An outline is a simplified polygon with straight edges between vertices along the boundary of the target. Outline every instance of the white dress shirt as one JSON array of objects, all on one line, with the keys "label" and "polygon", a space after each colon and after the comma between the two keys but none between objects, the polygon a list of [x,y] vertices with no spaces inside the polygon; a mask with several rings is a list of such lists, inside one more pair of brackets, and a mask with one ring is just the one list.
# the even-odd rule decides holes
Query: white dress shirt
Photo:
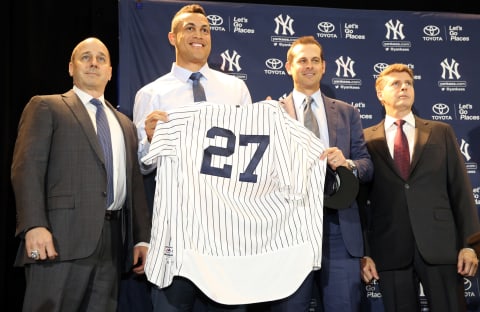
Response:
[{"label": "white dress shirt", "polygon": [[[145,129],[145,122],[146,116],[155,110],[167,111],[171,109],[194,104],[192,88],[192,82],[189,78],[192,72],[180,67],[173,62],[171,72],[164,75],[143,87],[137,92],[133,109],[133,120],[137,128],[139,143],[138,155],[139,159],[147,154],[150,145],[147,139]],[[251,95],[244,81],[234,76],[215,70],[209,68],[207,63],[199,71],[203,76],[200,81],[205,91],[207,101],[222,104],[241,105],[248,104],[252,104]],[[144,175],[154,170],[155,165],[148,167],[140,161],[141,170]]]},{"label": "white dress shirt", "polygon": [[[312,111],[317,120],[318,125],[319,129],[320,138],[325,146],[329,147],[329,140],[328,127],[323,98],[319,89],[318,91],[311,95],[314,101],[311,106]],[[294,89],[292,93],[295,108],[296,112],[297,118],[303,125],[304,123],[304,113],[303,115],[304,109],[303,105],[306,95]]]},{"label": "white dress shirt", "polygon": [[[109,210],[115,210],[122,209],[126,198],[126,156],[125,143],[122,129],[113,112],[105,105],[105,101],[103,95],[99,99],[103,104],[110,128],[112,144],[113,171],[114,191],[114,200],[110,207],[106,208]],[[79,89],[79,88],[75,86],[72,88],[85,106],[94,126],[96,131],[96,106],[90,103],[92,96]]]},{"label": "white dress shirt", "polygon": [[[401,119],[405,120],[405,124],[403,126],[403,130],[407,138],[409,146],[410,160],[412,159],[413,151],[414,147],[415,127],[415,119],[412,112],[411,112],[403,118]],[[389,149],[390,154],[393,159],[394,151],[394,140],[397,128],[394,122],[399,119],[386,115],[384,124],[385,128],[385,133],[387,142]]]}]

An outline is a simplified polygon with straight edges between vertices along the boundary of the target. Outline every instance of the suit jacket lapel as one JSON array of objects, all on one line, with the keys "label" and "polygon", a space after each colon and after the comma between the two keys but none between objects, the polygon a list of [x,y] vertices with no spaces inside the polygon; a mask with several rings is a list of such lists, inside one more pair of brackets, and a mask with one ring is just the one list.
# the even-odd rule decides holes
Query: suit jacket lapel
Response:
[{"label": "suit jacket lapel", "polygon": [[325,97],[323,93],[321,95],[323,100],[324,106],[327,122],[329,138],[329,145],[332,146],[338,146],[337,143],[337,131],[338,117],[338,113],[335,104],[335,100],[326,96]]},{"label": "suit jacket lapel", "polygon": [[380,158],[387,160],[388,166],[390,166],[393,171],[399,174],[389,150],[385,133],[385,128],[384,124],[385,120],[383,119],[380,123],[374,126],[370,130],[370,135],[368,139],[370,146],[372,150],[372,154],[374,153],[378,154]]},{"label": "suit jacket lapel", "polygon": [[412,172],[420,159],[423,152],[426,144],[430,136],[432,130],[427,120],[422,119],[415,116],[415,126],[416,130],[415,135],[415,143],[412,158],[410,172]]},{"label": "suit jacket lapel", "polygon": [[104,161],[103,151],[101,147],[93,124],[87,110],[81,101],[72,89],[66,93],[61,96],[68,107],[70,108],[75,117],[78,121],[80,126],[83,130],[88,141],[99,158],[103,163]]}]

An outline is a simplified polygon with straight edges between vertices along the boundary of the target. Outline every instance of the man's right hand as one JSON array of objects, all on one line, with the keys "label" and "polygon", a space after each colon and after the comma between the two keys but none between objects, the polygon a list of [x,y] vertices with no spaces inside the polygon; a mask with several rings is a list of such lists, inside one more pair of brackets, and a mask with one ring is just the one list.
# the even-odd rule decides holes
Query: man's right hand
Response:
[{"label": "man's right hand", "polygon": [[47,228],[43,227],[35,227],[25,232],[25,251],[30,258],[32,251],[38,251],[39,258],[34,260],[46,260],[47,258],[51,260],[55,259],[58,255],[55,249],[51,232]]},{"label": "man's right hand", "polygon": [[168,122],[168,115],[165,111],[156,110],[147,115],[147,116],[145,120],[145,130],[147,137],[148,141],[151,142],[156,126],[157,122],[160,120],[164,122]]}]

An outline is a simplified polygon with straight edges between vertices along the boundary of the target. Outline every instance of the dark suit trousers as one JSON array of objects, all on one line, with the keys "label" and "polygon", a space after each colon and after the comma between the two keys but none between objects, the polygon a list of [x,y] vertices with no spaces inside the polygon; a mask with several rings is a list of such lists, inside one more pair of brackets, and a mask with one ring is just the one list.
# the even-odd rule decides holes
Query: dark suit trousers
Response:
[{"label": "dark suit trousers", "polygon": [[[310,307],[313,293],[315,271],[312,271],[306,278],[297,290],[293,294],[286,298],[277,301],[273,301],[270,307],[270,312],[306,312],[310,311]],[[286,272],[282,272],[281,274],[289,274]]]},{"label": "dark suit trousers", "polygon": [[[142,275],[138,275],[132,272],[128,272],[130,273],[123,275],[120,283],[119,298],[119,303],[117,308],[117,312],[135,312],[139,311],[144,312],[149,312],[153,311],[153,308],[151,300],[151,285],[144,274]],[[152,172],[143,176],[144,187],[150,215],[153,215],[153,211],[154,197],[156,185],[156,169]]]},{"label": "dark suit trousers", "polygon": [[23,311],[50,312],[76,311],[101,312],[112,312],[116,311],[120,268],[121,230],[120,220],[105,221],[100,239],[94,253],[87,258],[60,262],[47,262],[39,261],[35,264],[26,265],[25,269],[26,277],[26,288]]},{"label": "dark suit trousers", "polygon": [[344,311],[355,312],[360,311],[362,286],[360,271],[360,259],[351,256],[345,246],[339,223],[338,214],[329,210],[324,215],[322,258],[322,269],[316,273],[316,279],[319,290],[323,308],[323,311],[329,312]]},{"label": "dark suit trousers", "polygon": [[419,283],[421,282],[425,296],[428,302],[429,310],[435,312],[461,312],[466,311],[466,303],[464,293],[463,277],[456,273],[456,264],[442,265],[432,265],[425,262],[419,253],[418,249],[415,248],[413,265],[396,270],[379,272],[380,277],[379,284],[382,295],[382,300],[385,308],[385,312],[410,312],[421,311],[420,301],[419,303],[420,288]]},{"label": "dark suit trousers", "polygon": [[197,312],[201,311],[216,312],[246,312],[246,305],[225,305],[217,303],[209,298],[191,281],[181,276],[175,276],[171,285],[163,289],[153,286],[151,290],[154,312],[188,312],[193,311]]}]

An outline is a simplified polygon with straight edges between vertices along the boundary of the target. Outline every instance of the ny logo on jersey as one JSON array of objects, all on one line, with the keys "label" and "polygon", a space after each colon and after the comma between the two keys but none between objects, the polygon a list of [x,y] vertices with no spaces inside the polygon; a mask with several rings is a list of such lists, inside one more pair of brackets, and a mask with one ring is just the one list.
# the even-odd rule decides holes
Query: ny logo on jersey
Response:
[{"label": "ny logo on jersey", "polygon": [[[227,178],[231,178],[232,166],[230,165],[225,165],[221,168],[212,166],[212,155],[216,155],[225,157],[229,157],[235,153],[235,148],[236,136],[231,130],[218,127],[213,127],[207,131],[207,137],[209,138],[222,137],[226,139],[226,147],[216,146],[210,146],[205,149],[200,173]],[[239,146],[246,146],[253,143],[258,143],[258,146],[245,171],[239,174],[239,181],[257,183],[257,176],[254,172],[265,152],[270,142],[268,135],[244,135],[240,134],[239,139]]]}]

